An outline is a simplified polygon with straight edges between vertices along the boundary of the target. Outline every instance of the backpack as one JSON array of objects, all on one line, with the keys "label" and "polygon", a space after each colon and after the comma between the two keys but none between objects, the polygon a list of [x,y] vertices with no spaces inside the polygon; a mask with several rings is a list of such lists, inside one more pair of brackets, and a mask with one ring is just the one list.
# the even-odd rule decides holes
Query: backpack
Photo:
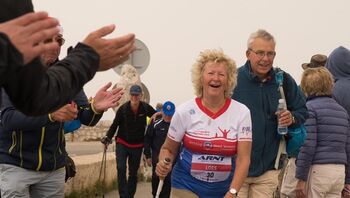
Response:
[{"label": "backpack", "polygon": [[74,177],[76,174],[76,167],[74,162],[72,158],[67,155],[65,161],[65,168],[66,172],[65,177],[65,182],[66,182],[70,179]]},{"label": "backpack", "polygon": [[[295,157],[298,155],[300,147],[302,146],[306,138],[307,132],[306,128],[305,128],[304,124],[300,124],[298,127],[292,128],[288,127],[288,132],[285,138],[286,142],[286,151],[289,157]],[[286,99],[284,93],[288,93],[287,78],[288,78],[286,73],[282,70],[278,68],[275,69],[276,73],[276,81],[279,85],[279,89],[282,98]],[[286,100],[286,101],[288,105],[288,100]]]}]

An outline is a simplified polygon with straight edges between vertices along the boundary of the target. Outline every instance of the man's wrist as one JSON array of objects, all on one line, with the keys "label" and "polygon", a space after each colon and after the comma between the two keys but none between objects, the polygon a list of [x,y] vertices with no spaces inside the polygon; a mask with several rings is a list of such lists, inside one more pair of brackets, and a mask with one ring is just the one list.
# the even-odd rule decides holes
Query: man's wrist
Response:
[{"label": "man's wrist", "polygon": [[48,114],[48,120],[49,118],[50,122],[55,122],[55,120],[53,118],[51,113]]},{"label": "man's wrist", "polygon": [[96,109],[94,105],[95,103],[94,99],[91,99],[90,102],[92,111],[96,114],[100,114],[104,112],[103,111],[101,112],[100,112]]}]

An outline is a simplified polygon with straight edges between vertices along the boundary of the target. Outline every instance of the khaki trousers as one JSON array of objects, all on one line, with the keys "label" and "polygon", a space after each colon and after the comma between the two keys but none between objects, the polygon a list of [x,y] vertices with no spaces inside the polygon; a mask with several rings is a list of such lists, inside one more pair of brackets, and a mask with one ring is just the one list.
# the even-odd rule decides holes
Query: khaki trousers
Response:
[{"label": "khaki trousers", "polygon": [[306,188],[308,198],[341,198],[341,192],[344,186],[345,178],[345,165],[341,164],[317,164],[311,166],[309,173],[307,184],[307,190]]},{"label": "khaki trousers", "polygon": [[278,176],[280,172],[280,170],[271,170],[266,172],[262,175],[257,177],[247,177],[244,182],[238,194],[238,198],[271,198],[273,197],[278,185]]},{"label": "khaki trousers", "polygon": [[296,158],[290,158],[288,161],[284,174],[281,186],[280,197],[283,198],[294,198],[296,197],[295,190],[296,184],[297,186],[298,179],[295,178],[296,168],[295,162]]}]

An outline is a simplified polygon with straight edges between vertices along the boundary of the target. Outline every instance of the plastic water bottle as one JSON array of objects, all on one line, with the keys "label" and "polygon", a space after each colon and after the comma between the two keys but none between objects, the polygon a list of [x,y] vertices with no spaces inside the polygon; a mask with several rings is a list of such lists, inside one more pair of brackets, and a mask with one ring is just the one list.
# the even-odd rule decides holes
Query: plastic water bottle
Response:
[{"label": "plastic water bottle", "polygon": [[[287,109],[287,107],[285,99],[279,99],[279,102],[277,111],[282,111]],[[279,124],[277,130],[278,134],[283,135],[287,134],[288,131],[288,127],[286,126],[281,126]]]}]

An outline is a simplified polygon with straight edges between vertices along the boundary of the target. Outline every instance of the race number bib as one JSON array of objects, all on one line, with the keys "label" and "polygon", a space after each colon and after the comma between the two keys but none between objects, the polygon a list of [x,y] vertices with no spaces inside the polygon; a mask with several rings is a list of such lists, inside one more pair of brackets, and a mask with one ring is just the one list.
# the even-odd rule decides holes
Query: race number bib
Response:
[{"label": "race number bib", "polygon": [[209,182],[218,182],[226,180],[229,176],[231,172],[232,166],[231,162],[232,158],[218,155],[211,155],[194,154],[192,155],[191,174],[192,176],[199,180]]}]

